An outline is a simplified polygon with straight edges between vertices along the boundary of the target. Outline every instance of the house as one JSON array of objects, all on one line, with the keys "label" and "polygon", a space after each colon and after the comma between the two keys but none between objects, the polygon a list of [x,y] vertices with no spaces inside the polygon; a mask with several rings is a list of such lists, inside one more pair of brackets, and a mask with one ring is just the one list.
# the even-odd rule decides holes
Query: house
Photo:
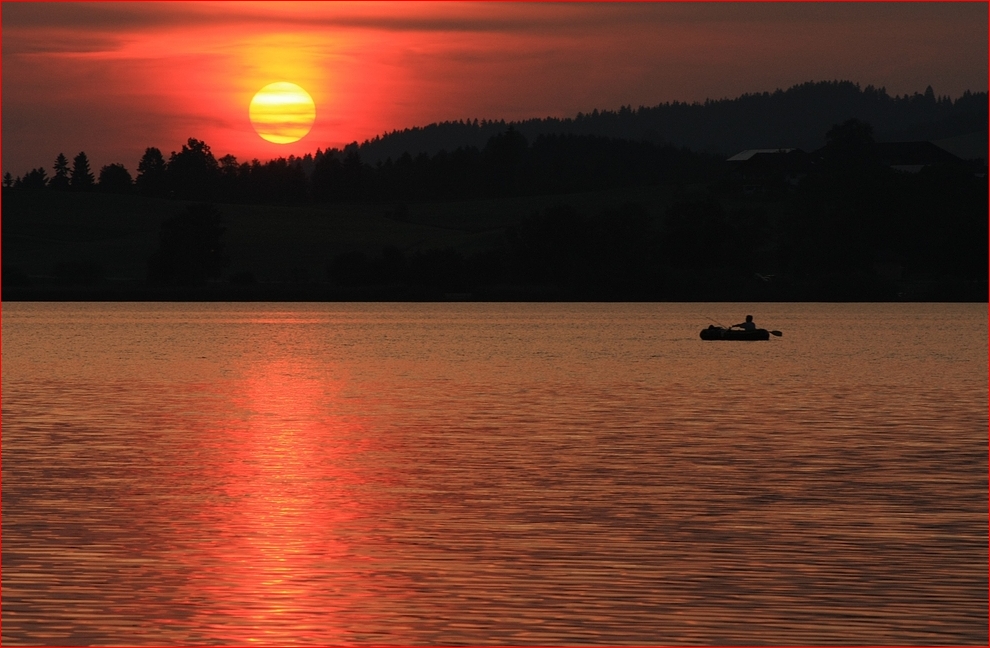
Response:
[{"label": "house", "polygon": [[775,190],[792,190],[810,170],[810,162],[809,154],[800,149],[781,148],[779,149],[752,149],[743,151],[729,158],[726,163],[730,166],[730,179],[741,187],[742,193],[749,195],[765,193]]},{"label": "house", "polygon": [[874,144],[875,150],[878,157],[883,164],[895,170],[910,173],[917,173],[926,166],[941,165],[957,165],[966,164],[962,159],[928,141],[918,141],[916,142],[879,142]]},{"label": "house", "polygon": [[[725,161],[730,168],[730,180],[746,195],[764,194],[772,191],[793,190],[803,177],[823,168],[827,149],[823,147],[811,153],[807,153],[800,149],[783,148],[775,149],[751,149],[742,151]],[[972,165],[929,141],[915,142],[877,142],[872,145],[872,152],[875,159],[885,166],[900,172],[915,173],[928,166],[957,165]]]}]

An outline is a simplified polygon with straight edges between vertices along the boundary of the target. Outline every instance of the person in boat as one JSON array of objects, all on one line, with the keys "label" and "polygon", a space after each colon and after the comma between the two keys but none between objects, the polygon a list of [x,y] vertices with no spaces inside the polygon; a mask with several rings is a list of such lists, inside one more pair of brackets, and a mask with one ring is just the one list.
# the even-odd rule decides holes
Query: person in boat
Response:
[{"label": "person in boat", "polygon": [[729,328],[739,328],[746,331],[751,331],[756,330],[757,327],[753,320],[753,315],[746,315],[746,321],[743,323],[733,325]]}]

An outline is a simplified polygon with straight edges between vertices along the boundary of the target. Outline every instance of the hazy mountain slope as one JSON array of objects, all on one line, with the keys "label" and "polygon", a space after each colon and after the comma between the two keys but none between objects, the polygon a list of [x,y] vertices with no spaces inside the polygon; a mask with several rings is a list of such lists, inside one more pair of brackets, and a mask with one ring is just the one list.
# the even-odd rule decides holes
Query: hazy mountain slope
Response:
[{"label": "hazy mountain slope", "polygon": [[[936,140],[987,132],[987,92],[967,93],[957,99],[936,96],[930,87],[923,93],[892,97],[883,88],[863,87],[848,81],[807,82],[791,88],[693,104],[674,102],[655,106],[591,112],[567,119],[545,118],[511,123],[530,141],[540,134],[563,133],[586,134],[670,143],[695,150],[730,155],[747,148],[795,147],[812,150],[824,145],[824,133],[833,125],[853,117],[871,123],[879,141]],[[489,138],[511,125],[506,122],[443,122],[394,132],[363,143],[359,149],[363,160],[371,162],[399,157],[403,152],[433,154],[463,146],[483,147]]]}]

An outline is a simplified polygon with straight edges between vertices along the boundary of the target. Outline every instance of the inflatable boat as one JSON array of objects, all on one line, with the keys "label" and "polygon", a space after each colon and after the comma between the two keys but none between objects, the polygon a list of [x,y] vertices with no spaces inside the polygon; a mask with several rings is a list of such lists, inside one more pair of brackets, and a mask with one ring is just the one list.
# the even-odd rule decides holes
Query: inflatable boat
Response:
[{"label": "inflatable boat", "polygon": [[770,336],[770,331],[763,329],[748,330],[738,329],[728,329],[721,327],[711,325],[706,329],[701,330],[700,334],[701,340],[729,340],[748,341],[769,340]]}]

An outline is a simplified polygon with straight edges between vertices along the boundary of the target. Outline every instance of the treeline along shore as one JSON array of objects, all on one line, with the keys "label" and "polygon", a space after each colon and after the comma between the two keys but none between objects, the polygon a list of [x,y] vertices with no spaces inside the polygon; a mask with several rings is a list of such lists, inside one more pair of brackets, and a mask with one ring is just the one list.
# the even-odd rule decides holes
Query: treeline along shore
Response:
[{"label": "treeline along shore", "polygon": [[[51,174],[42,166],[15,178],[5,173],[2,200],[2,298],[8,300],[443,300],[986,301],[987,293],[986,93],[954,101],[926,96],[898,101],[931,120],[912,126],[910,120],[888,121],[907,131],[928,130],[955,141],[982,142],[983,157],[954,154],[928,140],[878,141],[874,125],[856,116],[832,123],[820,135],[819,148],[781,147],[780,136],[765,136],[776,144],[727,154],[698,151],[652,137],[569,132],[524,133],[524,124],[498,124],[482,146],[468,144],[366,160],[383,140],[288,159],[242,162],[229,155],[217,157],[206,142],[192,138],[168,156],[149,146],[132,176],[123,164],[106,165],[94,174],[85,153],[55,158]],[[971,132],[969,111],[983,105],[983,132]]]}]

